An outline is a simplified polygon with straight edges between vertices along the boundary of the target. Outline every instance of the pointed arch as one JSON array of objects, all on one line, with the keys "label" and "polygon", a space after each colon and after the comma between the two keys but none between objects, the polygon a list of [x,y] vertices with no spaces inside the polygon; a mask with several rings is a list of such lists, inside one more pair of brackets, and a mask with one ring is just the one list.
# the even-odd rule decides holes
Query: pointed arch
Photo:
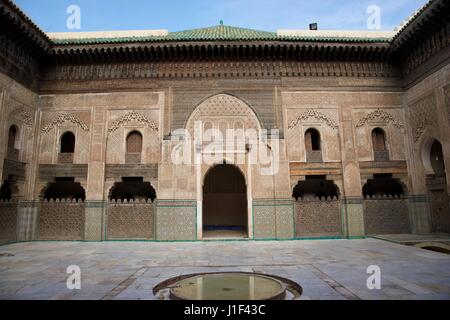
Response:
[{"label": "pointed arch", "polygon": [[243,100],[233,95],[226,93],[220,93],[209,97],[200,102],[186,121],[185,128],[192,133],[195,121],[200,121],[204,122],[207,121],[213,123],[213,127],[219,129],[219,122],[228,121],[230,122],[227,128],[233,128],[235,119],[238,119],[242,121],[245,129],[255,129],[259,132],[262,127],[257,115],[250,105]]},{"label": "pointed arch", "polygon": [[8,148],[13,149],[19,149],[19,130],[16,125],[11,125],[8,132]]},{"label": "pointed arch", "polygon": [[376,151],[386,151],[387,146],[386,145],[386,134],[384,130],[381,128],[377,127],[372,130],[372,136],[373,150]]},{"label": "pointed arch", "polygon": [[60,142],[60,153],[74,153],[75,149],[75,143],[76,139],[74,134],[70,131],[67,131],[61,135]]}]

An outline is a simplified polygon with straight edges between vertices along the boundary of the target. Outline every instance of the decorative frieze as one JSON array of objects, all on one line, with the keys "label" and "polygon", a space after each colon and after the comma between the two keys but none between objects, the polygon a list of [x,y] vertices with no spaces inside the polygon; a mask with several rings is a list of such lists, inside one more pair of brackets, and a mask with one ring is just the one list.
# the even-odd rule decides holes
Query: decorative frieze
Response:
[{"label": "decorative frieze", "polygon": [[338,129],[339,127],[338,123],[335,120],[331,118],[319,111],[311,109],[309,109],[305,111],[296,116],[294,120],[291,121],[288,126],[288,129],[292,129],[296,127],[299,123],[308,119],[313,118],[324,123],[333,129]]},{"label": "decorative frieze", "polygon": [[258,118],[251,108],[243,101],[229,94],[219,94],[209,98],[204,101],[196,108],[187,121],[186,128],[192,131],[194,128],[194,123],[197,121],[202,121],[206,130],[208,127],[218,129],[225,125],[226,125],[228,129],[236,128],[245,129],[251,129],[259,130],[261,126]]},{"label": "decorative frieze", "polygon": [[381,62],[348,62],[342,63],[299,61],[208,61],[184,62],[137,63],[122,63],[75,65],[65,65],[57,66],[44,76],[44,80],[88,80],[166,78],[207,78],[211,77],[230,78],[241,77],[245,78],[264,77],[330,77],[334,76],[341,77],[396,77],[400,75],[389,63]]},{"label": "decorative frieze", "polygon": [[17,120],[24,125],[28,127],[33,127],[34,117],[31,109],[22,105],[17,108],[14,108],[10,113],[10,117],[12,117]]},{"label": "decorative frieze", "polygon": [[41,132],[42,133],[48,133],[54,128],[61,125],[66,122],[69,122],[76,125],[84,131],[88,132],[89,128],[86,123],[73,114],[67,113],[58,113],[51,121],[42,127]]},{"label": "decorative frieze", "polygon": [[144,125],[149,127],[152,131],[158,132],[158,127],[156,123],[144,115],[135,111],[131,111],[122,116],[118,119],[112,122],[111,126],[108,129],[108,133],[110,133],[114,132],[119,129],[123,125],[132,121],[136,121]]},{"label": "decorative frieze", "polygon": [[372,112],[371,112],[357,122],[356,127],[358,128],[362,127],[366,125],[372,121],[381,121],[387,123],[391,123],[396,127],[400,129],[404,129],[404,124],[402,123],[398,120],[390,113],[382,109],[379,108]]}]

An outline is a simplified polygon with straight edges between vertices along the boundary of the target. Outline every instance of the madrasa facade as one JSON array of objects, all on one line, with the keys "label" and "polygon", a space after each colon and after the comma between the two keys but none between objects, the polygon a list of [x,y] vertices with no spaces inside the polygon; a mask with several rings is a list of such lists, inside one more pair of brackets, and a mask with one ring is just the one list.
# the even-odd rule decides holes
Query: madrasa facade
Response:
[{"label": "madrasa facade", "polygon": [[260,240],[334,238],[350,239],[376,235],[450,233],[449,191],[450,161],[450,2],[442,0],[431,0],[394,32],[361,31],[282,30],[268,32],[223,25],[176,32],[161,30],[61,33],[44,33],[11,0],[0,0],[0,242],[47,240],[74,240],[97,241],[118,240],[189,241],[213,239],[251,239]]}]

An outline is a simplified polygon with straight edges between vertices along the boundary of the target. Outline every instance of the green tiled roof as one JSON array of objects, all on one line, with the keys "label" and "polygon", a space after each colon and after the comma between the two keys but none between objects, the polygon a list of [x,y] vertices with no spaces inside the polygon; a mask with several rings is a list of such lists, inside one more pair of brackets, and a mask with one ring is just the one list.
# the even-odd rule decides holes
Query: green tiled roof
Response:
[{"label": "green tiled roof", "polygon": [[234,27],[231,26],[221,25],[210,27],[183,31],[177,32],[169,33],[168,38],[171,38],[171,40],[184,40],[182,41],[191,40],[195,41],[200,40],[205,41],[212,40],[210,41],[221,40],[272,40],[277,39],[277,34],[273,32],[262,31],[250,29]]},{"label": "green tiled roof", "polygon": [[331,37],[327,38],[323,37],[287,36],[279,36],[274,32],[263,31],[222,25],[175,32],[171,32],[167,35],[163,36],[128,37],[108,38],[63,39],[53,39],[52,43],[58,45],[83,44],[119,43],[165,42],[200,41],[294,41],[339,42],[389,42],[391,39],[383,38],[367,38],[345,37]]}]

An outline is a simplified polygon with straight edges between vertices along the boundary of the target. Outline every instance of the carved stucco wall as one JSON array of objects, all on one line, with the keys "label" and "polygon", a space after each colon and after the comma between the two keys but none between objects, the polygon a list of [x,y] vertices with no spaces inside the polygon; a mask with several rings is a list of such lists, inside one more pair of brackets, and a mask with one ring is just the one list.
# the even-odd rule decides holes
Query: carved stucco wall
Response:
[{"label": "carved stucco wall", "polygon": [[[171,130],[173,130],[185,127],[189,117],[200,104],[212,97],[221,95],[234,96],[251,106],[257,115],[260,123],[263,128],[271,128],[275,127],[276,118],[274,104],[274,88],[270,85],[264,85],[258,86],[245,84],[241,84],[239,79],[235,79],[233,85],[229,86],[225,84],[217,84],[208,83],[204,86],[196,84],[191,85],[187,88],[179,88],[173,89],[172,100],[172,104],[170,110],[170,124]],[[227,87],[226,94],[223,89],[224,86]]]},{"label": "carved stucco wall", "polygon": [[[260,130],[260,122],[250,106],[236,96],[225,94],[219,94],[205,99],[192,113],[185,125],[192,135],[195,121],[200,121],[207,124],[207,128],[232,129],[239,125],[239,128]],[[159,174],[160,199],[196,199],[196,167],[194,163],[195,147],[193,143],[190,154],[191,165],[187,164],[174,165],[171,157],[178,142],[166,140],[163,144],[163,154]],[[276,147],[275,143],[279,145],[277,158],[279,169],[275,176],[265,176],[261,174],[261,169],[269,165],[252,164],[252,195],[256,198],[270,198],[274,196],[285,198],[289,196],[288,164],[286,160],[284,140],[277,140],[273,142],[269,140],[253,149],[257,151],[260,146],[268,155],[271,151],[266,145],[270,144],[273,151]],[[247,172],[247,159],[244,153],[243,162],[238,165],[248,181]],[[231,162],[228,155],[219,155],[216,160],[221,163],[225,157],[229,164],[238,159],[231,153]],[[202,167],[202,180],[205,172],[212,166],[205,163]],[[206,142],[204,146],[210,143]]]},{"label": "carved stucco wall", "polygon": [[70,111],[58,111],[54,112],[50,111],[43,111],[41,115],[40,133],[40,144],[39,163],[44,164],[56,164],[58,161],[58,154],[60,150],[60,138],[65,132],[70,131],[76,136],[75,144],[74,161],[72,162],[77,164],[88,163],[89,159],[90,142],[91,134],[91,115],[90,111],[82,111],[76,112],[68,110]]},{"label": "carved stucco wall", "polygon": [[222,130],[239,128],[260,130],[260,124],[256,115],[246,103],[236,97],[226,94],[218,94],[207,99],[198,105],[198,106],[192,113],[186,123],[186,128],[192,133],[196,121],[201,121],[204,125],[204,129],[213,128]]},{"label": "carved stucco wall", "polygon": [[[449,98],[450,76],[450,64],[448,64],[419,82],[405,92],[404,103],[406,108],[407,122],[408,127],[407,134],[409,146],[408,165],[408,170],[411,177],[413,188],[413,193],[418,194],[426,194],[425,177],[428,170],[427,165],[424,159],[432,141],[437,138],[443,146],[444,154],[444,160],[446,167],[450,167],[450,158],[446,151],[450,145],[450,127]],[[447,172],[447,180],[450,180],[450,172]]]},{"label": "carved stucco wall", "polygon": [[141,163],[157,163],[160,161],[159,134],[160,127],[159,124],[159,118],[160,114],[159,110],[110,110],[108,113],[107,136],[106,155],[106,162],[110,164],[125,164],[126,142],[126,138],[130,132],[137,130],[142,134],[143,140],[143,146]]},{"label": "carved stucco wall", "polygon": [[295,101],[291,101],[295,104],[289,106],[286,112],[286,123],[287,127],[286,134],[286,138],[288,158],[292,161],[306,162],[305,143],[305,132],[310,128],[314,128],[319,131],[321,140],[322,158],[324,162],[340,161],[339,140],[338,130],[339,128],[339,122],[338,109],[335,107],[328,107],[296,104]]},{"label": "carved stucco wall", "polygon": [[427,96],[412,104],[409,108],[411,132],[412,138],[415,144],[417,143],[427,128],[433,127],[438,125],[438,117],[439,117],[436,106],[436,100],[435,95],[431,93],[431,94]]},{"label": "carved stucco wall", "polygon": [[389,160],[405,160],[405,123],[403,107],[398,105],[397,107],[385,108],[378,108],[362,107],[353,109],[353,119],[355,119],[355,140],[358,159],[361,161],[373,161],[374,157],[372,141],[372,130],[375,128],[381,128],[385,131],[386,147],[389,152]]},{"label": "carved stucco wall", "polygon": [[[33,143],[35,138],[34,127],[36,116],[37,102],[38,98],[37,94],[29,90],[5,75],[0,73],[0,184],[10,176],[8,175],[13,175],[16,182],[13,195],[28,199],[32,197],[29,186],[33,184],[33,173],[34,169],[33,162],[33,157],[35,153],[33,149]],[[16,145],[19,149],[18,152],[14,151],[12,153],[17,154],[16,160],[28,164],[24,165],[11,161],[6,164],[4,159],[8,153],[7,145],[9,129],[11,125],[15,125],[18,130],[16,138]]]},{"label": "carved stucco wall", "polygon": [[13,125],[17,127],[18,131],[18,135],[19,142],[18,146],[19,150],[19,161],[26,162],[30,162],[32,157],[33,140],[34,136],[33,128],[34,124],[35,116],[35,109],[20,102],[12,98],[8,98],[6,102],[7,107],[6,111],[8,115],[6,124],[5,129],[6,129],[5,136],[9,136],[8,135],[9,128]]}]

